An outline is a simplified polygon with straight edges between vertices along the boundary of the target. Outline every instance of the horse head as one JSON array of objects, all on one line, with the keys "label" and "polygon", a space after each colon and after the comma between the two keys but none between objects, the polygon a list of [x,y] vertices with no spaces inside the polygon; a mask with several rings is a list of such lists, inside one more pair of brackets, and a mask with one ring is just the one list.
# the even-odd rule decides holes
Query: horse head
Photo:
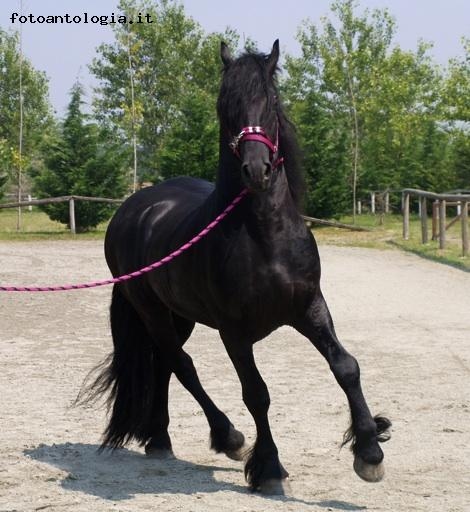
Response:
[{"label": "horse head", "polygon": [[269,55],[248,52],[234,60],[226,43],[221,43],[221,56],[224,66],[223,76],[217,108],[222,130],[228,138],[230,148],[240,160],[239,170],[243,184],[252,192],[259,192],[269,189],[273,179],[273,173],[282,163],[279,146],[279,121],[278,98],[276,83],[276,74],[279,57],[279,43],[276,39]]}]

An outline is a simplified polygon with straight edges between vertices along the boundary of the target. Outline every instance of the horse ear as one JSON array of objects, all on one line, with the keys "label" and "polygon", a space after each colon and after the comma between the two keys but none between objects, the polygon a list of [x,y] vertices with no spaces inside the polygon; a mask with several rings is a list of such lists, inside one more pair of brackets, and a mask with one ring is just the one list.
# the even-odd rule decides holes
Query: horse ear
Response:
[{"label": "horse ear", "polygon": [[221,41],[221,48],[220,52],[221,54],[221,58],[225,67],[226,68],[227,68],[232,64],[233,60],[230,50],[228,46],[225,42]]},{"label": "horse ear", "polygon": [[279,58],[280,53],[279,46],[279,39],[276,39],[276,40],[273,45],[272,50],[270,54],[267,58],[267,63],[270,74],[274,74],[274,73],[276,69]]}]

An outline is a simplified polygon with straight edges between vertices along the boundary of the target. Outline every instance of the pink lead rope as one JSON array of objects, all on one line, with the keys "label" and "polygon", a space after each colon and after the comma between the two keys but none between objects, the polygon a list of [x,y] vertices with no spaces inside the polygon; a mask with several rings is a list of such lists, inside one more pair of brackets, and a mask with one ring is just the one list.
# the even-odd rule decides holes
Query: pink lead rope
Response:
[{"label": "pink lead rope", "polygon": [[111,279],[87,283],[66,285],[50,287],[28,287],[0,286],[0,292],[48,292],[65,291],[92,288],[123,282],[136,278],[168,263],[180,255],[202,239],[213,229],[229,214],[248,192],[245,188],[225,209],[221,214],[188,242],[167,256],[152,264],[134,272]]}]

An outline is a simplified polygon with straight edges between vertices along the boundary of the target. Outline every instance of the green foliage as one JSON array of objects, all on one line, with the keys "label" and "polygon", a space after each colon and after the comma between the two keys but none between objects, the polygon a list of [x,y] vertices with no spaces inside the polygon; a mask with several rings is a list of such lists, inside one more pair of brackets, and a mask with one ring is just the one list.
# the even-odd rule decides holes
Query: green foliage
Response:
[{"label": "green foliage", "polygon": [[179,175],[188,175],[214,181],[218,164],[219,136],[219,128],[215,108],[219,87],[221,69],[220,56],[220,43],[222,39],[234,47],[238,38],[234,32],[229,31],[224,34],[210,34],[201,38],[194,53],[189,76],[190,81],[182,77],[184,85],[181,91],[181,96],[175,102],[175,119],[169,128],[161,134],[160,150],[156,156],[156,164],[158,171],[158,179]]},{"label": "green foliage", "polygon": [[[18,35],[6,32],[0,28],[0,195],[8,182],[17,184],[18,179],[19,151],[20,113],[20,58]],[[22,167],[27,170],[40,156],[39,147],[44,134],[48,132],[53,123],[48,100],[48,86],[47,79],[44,73],[36,71],[27,58],[23,57],[21,65],[22,71],[23,106],[23,144]]]},{"label": "green foliage", "polygon": [[[116,144],[111,143],[108,135],[95,124],[87,123],[87,117],[81,112],[82,98],[82,90],[80,84],[75,84],[71,92],[71,99],[65,119],[58,134],[48,142],[44,168],[35,174],[35,188],[39,197],[53,197],[69,195],[76,195],[115,198],[121,198],[126,190],[126,180],[122,167],[124,159],[121,151]],[[113,210],[110,206],[102,203],[80,202],[75,205],[77,231],[84,231],[108,218]],[[69,222],[68,203],[48,204],[41,207],[51,218],[65,224]]]},{"label": "green foliage", "polygon": [[214,111],[213,98],[203,90],[196,89],[185,96],[181,104],[179,115],[169,130],[164,134],[160,152],[158,156],[158,166],[160,170],[160,176],[165,179],[171,177],[181,175],[187,175],[214,181],[218,162],[218,125]]},{"label": "green foliage", "polygon": [[[153,23],[114,27],[115,40],[113,44],[100,46],[96,58],[90,68],[100,82],[94,104],[96,116],[104,124],[112,129],[130,149],[127,143],[132,137],[135,128],[138,145],[139,173],[140,180],[159,179],[157,164],[162,147],[162,141],[165,134],[181,117],[180,107],[187,90],[199,87],[210,94],[212,84],[206,81],[207,73],[204,66],[210,67],[214,59],[208,53],[204,43],[203,31],[195,21],[185,15],[183,5],[169,0],[153,2],[142,0],[121,0],[119,7],[123,13],[146,12],[152,16]],[[136,115],[132,121],[132,105],[130,73],[133,73],[135,106]],[[195,66],[195,61],[202,58],[206,59],[202,67]]]},{"label": "green foliage", "polygon": [[455,130],[452,134],[452,150],[450,153],[450,164],[454,178],[454,186],[451,188],[470,191],[470,135],[468,130]]},{"label": "green foliage", "polygon": [[461,59],[450,59],[442,97],[443,106],[446,112],[446,118],[452,120],[470,122],[470,39],[464,37],[462,40],[464,52],[464,57]]},{"label": "green foliage", "polygon": [[307,189],[305,209],[308,215],[325,218],[334,217],[340,213],[347,210],[349,203],[349,192],[346,156],[348,152],[348,141],[340,125],[335,118],[326,110],[322,97],[318,92],[310,91],[303,100],[297,100],[288,106],[290,117],[296,126],[299,137],[299,142],[304,156],[303,163],[305,168]]}]

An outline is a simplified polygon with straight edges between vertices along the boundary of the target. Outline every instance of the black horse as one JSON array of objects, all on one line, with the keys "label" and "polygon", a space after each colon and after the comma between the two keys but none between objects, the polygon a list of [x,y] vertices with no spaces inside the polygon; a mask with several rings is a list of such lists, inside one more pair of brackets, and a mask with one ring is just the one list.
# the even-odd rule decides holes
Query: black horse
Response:
[{"label": "black horse", "polygon": [[[269,55],[249,52],[234,60],[224,42],[221,51],[224,70],[217,106],[220,123],[220,156],[216,184],[187,177],[176,178],[138,192],[127,199],[114,216],[107,231],[105,245],[106,260],[114,276],[130,272],[162,258],[189,240],[210,222],[246,187],[248,193],[234,211],[204,239],[169,264],[138,279],[115,285],[111,305],[111,323],[114,349],[93,386],[95,393],[110,392],[109,403],[112,410],[102,446],[117,448],[134,439],[144,445],[146,453],[158,457],[172,456],[172,447],[168,432],[168,386],[172,372],[200,404],[209,422],[212,448],[236,459],[246,458],[245,474],[251,488],[265,492],[282,492],[282,482],[288,475],[280,462],[268,421],[269,393],[253,358],[253,344],[284,324],[292,326],[309,339],[325,358],[349,402],[352,420],[343,442],[352,441],[355,471],[366,481],[379,481],[383,475],[383,453],[378,443],[387,439],[390,422],[384,417],[372,417],[361,390],[358,362],[338,342],[328,309],[320,289],[320,261],[315,241],[299,213],[304,186],[299,168],[294,130],[285,115],[278,98],[276,78],[280,44],[276,41]],[[252,450],[244,450],[244,438],[202,388],[191,357],[182,349],[196,322],[217,328],[241,382],[244,401],[256,424],[257,438]]]}]

